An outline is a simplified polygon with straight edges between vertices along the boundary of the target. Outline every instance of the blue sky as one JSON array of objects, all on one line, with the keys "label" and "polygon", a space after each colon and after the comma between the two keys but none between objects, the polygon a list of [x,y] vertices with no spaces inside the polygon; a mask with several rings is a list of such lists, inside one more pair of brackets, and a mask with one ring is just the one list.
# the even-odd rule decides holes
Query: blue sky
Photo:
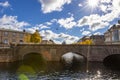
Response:
[{"label": "blue sky", "polygon": [[17,30],[21,30],[25,29],[25,30],[33,33],[37,28],[40,32],[40,34],[43,38],[48,40],[51,39],[55,42],[57,43],[61,43],[65,40],[67,44],[75,42],[84,36],[89,36],[93,34],[95,35],[98,34],[104,34],[104,32],[114,24],[117,24],[117,22],[120,18],[120,0],[0,0],[0,28]]}]

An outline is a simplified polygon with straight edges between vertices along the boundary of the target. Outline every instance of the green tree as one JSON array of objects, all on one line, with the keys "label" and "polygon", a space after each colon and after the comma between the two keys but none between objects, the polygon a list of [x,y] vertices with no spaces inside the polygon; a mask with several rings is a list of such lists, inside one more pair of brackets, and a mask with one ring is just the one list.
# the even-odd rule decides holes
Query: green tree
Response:
[{"label": "green tree", "polygon": [[38,30],[36,30],[36,32],[31,35],[31,37],[30,42],[35,43],[41,43],[42,39],[40,35]]}]

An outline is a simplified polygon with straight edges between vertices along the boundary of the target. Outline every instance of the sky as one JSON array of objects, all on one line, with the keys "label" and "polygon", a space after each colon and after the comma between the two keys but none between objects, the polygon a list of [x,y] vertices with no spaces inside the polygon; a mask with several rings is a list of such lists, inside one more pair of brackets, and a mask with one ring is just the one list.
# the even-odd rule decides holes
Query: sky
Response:
[{"label": "sky", "polygon": [[74,43],[84,36],[97,35],[103,35],[113,24],[117,24],[118,20],[120,20],[120,0],[0,0],[0,28],[5,29],[19,30],[20,31],[25,30],[31,33],[35,32],[36,29],[39,30],[40,35],[43,37],[43,40],[52,40],[56,43],[61,44],[62,42],[66,42],[68,44]]}]

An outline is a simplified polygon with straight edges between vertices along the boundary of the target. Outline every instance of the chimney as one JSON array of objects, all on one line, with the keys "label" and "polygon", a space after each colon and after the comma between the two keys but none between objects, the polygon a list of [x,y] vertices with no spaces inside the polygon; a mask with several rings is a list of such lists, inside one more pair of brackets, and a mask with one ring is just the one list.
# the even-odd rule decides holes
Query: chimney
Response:
[{"label": "chimney", "polygon": [[23,32],[26,32],[24,28]]}]

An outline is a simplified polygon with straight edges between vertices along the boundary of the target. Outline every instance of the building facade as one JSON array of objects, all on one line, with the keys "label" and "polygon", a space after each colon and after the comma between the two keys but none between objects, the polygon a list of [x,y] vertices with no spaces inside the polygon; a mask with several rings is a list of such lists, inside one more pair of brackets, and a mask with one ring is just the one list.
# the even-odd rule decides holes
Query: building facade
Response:
[{"label": "building facade", "polygon": [[10,30],[4,29],[0,29],[0,45],[4,45],[2,44],[7,45],[8,45],[12,43],[13,44],[27,43],[27,37],[31,35],[30,33],[26,32],[25,33],[25,29],[23,32],[21,31]]},{"label": "building facade", "polygon": [[105,35],[92,35],[90,36],[85,36],[81,38],[78,42],[83,42],[87,40],[91,40],[92,41],[92,45],[103,45],[104,43],[104,39],[105,41],[104,36]]},{"label": "building facade", "polygon": [[105,43],[108,44],[120,44],[120,21],[117,22],[119,23],[114,25],[104,33],[105,39]]},{"label": "building facade", "polygon": [[94,35],[90,36],[90,38],[92,41],[94,45],[103,45],[105,40],[104,35]]}]

